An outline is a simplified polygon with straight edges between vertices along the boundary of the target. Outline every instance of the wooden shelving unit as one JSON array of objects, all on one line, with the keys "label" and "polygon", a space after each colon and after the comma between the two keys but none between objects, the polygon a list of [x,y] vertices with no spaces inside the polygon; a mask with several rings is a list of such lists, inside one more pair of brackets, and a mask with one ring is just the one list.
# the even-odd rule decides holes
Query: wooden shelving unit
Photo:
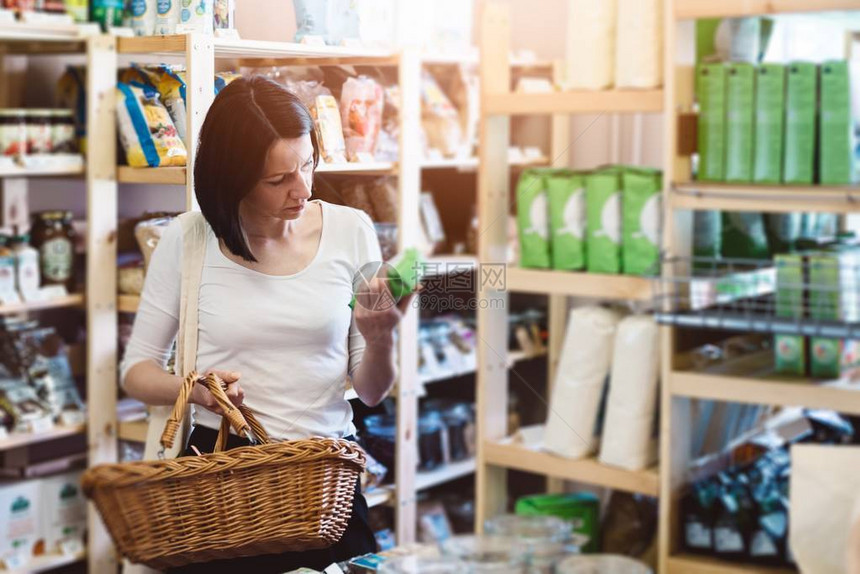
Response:
[{"label": "wooden shelving unit", "polygon": [[512,93],[486,94],[483,99],[483,112],[489,115],[526,115],[606,113],[628,113],[651,112],[660,113],[663,109],[663,94],[661,90],[608,90],[604,91],[577,91],[529,94]]},{"label": "wooden shelving unit", "polygon": [[117,172],[117,178],[120,183],[149,184],[152,185],[186,185],[187,171],[185,167],[136,168],[126,166],[119,166]]},{"label": "wooden shelving unit", "polygon": [[14,303],[12,304],[0,304],[0,316],[40,311],[45,310],[67,308],[84,308],[85,299],[83,294],[74,294],[44,301]]},{"label": "wooden shelving unit", "polygon": [[513,267],[506,270],[505,287],[510,291],[514,291],[531,293],[627,300],[644,300],[652,297],[654,280],[635,276],[594,274],[582,272],[571,272],[518,268]]},{"label": "wooden shelving unit", "polygon": [[448,463],[429,471],[419,471],[416,476],[415,485],[416,491],[421,491],[470,475],[475,471],[477,461],[473,458],[467,460]]},{"label": "wooden shelving unit", "polygon": [[[729,184],[694,181],[689,146],[679,127],[678,117],[694,109],[694,56],[689,47],[695,45],[694,27],[684,20],[846,10],[860,10],[860,2],[853,0],[729,0],[721,2],[702,0],[665,0],[665,74],[664,109],[671,112],[664,116],[665,147],[664,152],[664,254],[668,257],[688,257],[691,249],[691,211],[709,210],[775,213],[812,212],[846,214],[860,212],[860,189],[856,186],[818,186]],[[710,373],[685,370],[683,355],[678,352],[676,328],[667,326],[662,328],[661,387],[659,553],[659,571],[671,574],[739,574],[743,572],[779,574],[795,570],[727,562],[710,557],[685,554],[679,539],[680,501],[690,463],[689,439],[694,423],[691,405],[692,400],[830,409],[854,415],[860,408],[860,386],[847,382],[820,382],[771,374],[769,368],[742,368],[728,373]],[[672,282],[676,271],[668,264],[664,270],[664,278]],[[750,361],[761,367],[761,360]]]},{"label": "wooden shelving unit", "polygon": [[42,432],[18,433],[12,433],[5,437],[0,439],[0,452],[29,446],[40,443],[82,434],[86,432],[86,425],[64,426],[59,425]]}]

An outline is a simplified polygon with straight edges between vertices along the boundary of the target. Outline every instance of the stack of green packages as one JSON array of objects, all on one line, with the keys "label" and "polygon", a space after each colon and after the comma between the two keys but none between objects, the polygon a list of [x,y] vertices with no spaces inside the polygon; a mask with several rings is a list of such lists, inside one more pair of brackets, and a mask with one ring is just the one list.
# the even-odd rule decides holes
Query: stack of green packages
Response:
[{"label": "stack of green packages", "polygon": [[726,152],[725,167],[725,180],[729,182],[750,182],[753,178],[753,168],[754,68],[750,63],[731,63],[726,68],[726,123],[725,148]]},{"label": "stack of green packages", "polygon": [[785,183],[800,184],[812,184],[814,179],[815,142],[816,128],[816,64],[801,62],[793,62],[788,67],[786,85],[786,104],[785,137],[783,165]]},{"label": "stack of green packages", "polygon": [[[806,283],[805,271],[807,267],[805,255],[798,253],[775,255],[774,260],[776,271],[776,305],[775,312],[778,317],[798,319],[802,318],[804,313],[804,287]],[[801,335],[789,335],[781,334],[774,337],[775,370],[779,373],[803,376],[806,372],[807,354],[805,337]]]},{"label": "stack of green packages", "polygon": [[565,494],[544,494],[523,497],[517,500],[515,507],[516,514],[526,516],[555,516],[564,520],[571,522],[574,537],[583,541],[580,547],[583,553],[593,553],[598,551],[600,546],[599,501],[596,495],[584,492]]},{"label": "stack of green packages", "polygon": [[521,175],[516,189],[517,207],[517,220],[520,243],[520,266],[530,268],[547,268],[551,267],[546,179],[541,170],[533,169],[524,171]]},{"label": "stack of green packages", "polygon": [[586,177],[587,249],[587,270],[592,273],[617,274],[622,271],[621,250],[622,169],[613,166],[591,173]]},{"label": "stack of green packages", "polygon": [[[853,322],[860,320],[860,310],[858,274],[860,267],[860,249],[855,245],[834,245],[826,251],[814,253],[809,256],[809,315],[814,319]],[[858,360],[857,351],[857,342],[823,337],[810,337],[810,374],[816,378],[840,378],[846,369],[855,368]]]},{"label": "stack of green packages", "polygon": [[660,253],[660,240],[662,216],[662,193],[662,173],[658,170],[637,168],[625,170],[622,176],[623,187],[622,200],[623,231],[622,248],[623,270],[625,274],[640,275],[655,273]]},{"label": "stack of green packages", "polygon": [[545,171],[545,182],[548,199],[551,246],[551,261],[553,270],[581,270],[585,268],[586,256],[586,241],[585,173],[570,170],[560,169]]},{"label": "stack of green packages", "polygon": [[820,128],[818,153],[819,157],[819,179],[821,184],[850,184],[853,180],[853,171],[852,134],[853,126],[851,110],[851,98],[848,65],[846,61],[827,61],[820,66]]},{"label": "stack of green packages", "polygon": [[763,64],[756,70],[755,103],[755,142],[753,168],[753,182],[766,184],[779,184],[782,180],[782,170],[785,106],[785,66],[777,64]]},{"label": "stack of green packages", "polygon": [[725,176],[725,128],[726,106],[725,96],[726,88],[726,75],[724,65],[718,64],[700,64],[697,68],[697,93],[699,104],[698,127],[697,135],[698,143],[699,162],[698,178],[703,181],[723,181]]}]

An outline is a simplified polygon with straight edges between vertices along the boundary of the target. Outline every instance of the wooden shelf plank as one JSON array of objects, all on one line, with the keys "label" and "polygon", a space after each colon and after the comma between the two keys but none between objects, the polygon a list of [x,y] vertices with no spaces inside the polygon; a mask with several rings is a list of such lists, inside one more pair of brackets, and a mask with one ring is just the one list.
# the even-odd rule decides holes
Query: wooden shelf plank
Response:
[{"label": "wooden shelf plank", "polygon": [[723,561],[703,556],[687,555],[669,556],[667,574],[790,574],[796,574],[798,571],[788,568],[772,567],[750,564],[741,564]]},{"label": "wooden shelf plank", "polygon": [[7,158],[0,158],[0,177],[52,177],[63,176],[79,176],[84,174],[86,169],[83,159],[80,155],[67,154],[62,156],[35,156],[25,157],[22,164]]},{"label": "wooden shelf plank", "polygon": [[653,279],[634,276],[596,274],[581,272],[571,272],[510,267],[506,269],[505,286],[507,290],[543,294],[552,294],[622,300],[642,300],[650,298],[653,292]]},{"label": "wooden shelf plank", "polygon": [[84,296],[81,294],[73,294],[64,297],[52,299],[46,301],[0,305],[0,316],[14,314],[32,312],[51,309],[84,307]]},{"label": "wooden shelf plank", "polygon": [[20,570],[0,570],[0,572],[11,574],[18,573],[28,573],[33,574],[52,571],[58,568],[71,565],[83,561],[86,557],[86,552],[79,552],[81,553],[67,555],[59,554],[49,554],[35,557],[25,565],[25,568]]},{"label": "wooden shelf plank", "polygon": [[819,383],[803,379],[794,380],[773,378],[761,379],[678,371],[673,371],[670,375],[670,390],[673,395],[694,398],[720,401],[783,406],[800,406],[811,408],[829,409],[848,414],[860,415],[860,385],[847,382]]},{"label": "wooden shelf plank", "polygon": [[321,163],[317,168],[314,173],[336,174],[356,174],[379,175],[390,175],[396,173],[397,165],[392,162],[370,162],[366,163],[350,162],[351,163],[333,164],[329,164]]},{"label": "wooden shelf plank", "polygon": [[140,296],[136,295],[127,295],[119,294],[117,301],[117,311],[123,313],[136,313],[140,303]]},{"label": "wooden shelf plank", "polygon": [[483,103],[485,115],[529,115],[595,113],[605,112],[612,113],[661,112],[663,107],[663,90],[606,90],[604,91],[574,91],[532,94],[512,93],[495,94],[486,96]]},{"label": "wooden shelf plank", "polygon": [[779,213],[801,212],[852,213],[860,211],[860,186],[814,186],[731,184],[689,182],[674,185],[670,193],[670,206],[675,209],[702,210],[722,210]]},{"label": "wooden shelf plank", "polygon": [[422,491],[469,475],[474,473],[476,469],[476,462],[474,458],[455,462],[444,465],[430,471],[420,471],[416,474],[415,483],[415,487],[416,491]]},{"label": "wooden shelf plank", "polygon": [[186,50],[186,35],[157,35],[155,36],[144,36],[122,37],[117,38],[117,53],[122,54],[164,54],[171,53],[184,54]]},{"label": "wooden shelf plank", "polygon": [[87,427],[83,425],[62,426],[58,425],[46,431],[34,433],[12,433],[4,438],[0,438],[0,451],[2,451],[24,447],[33,444],[59,439],[84,433]]},{"label": "wooden shelf plank", "polygon": [[120,183],[158,184],[173,185],[186,185],[187,172],[185,167],[136,168],[128,166],[119,166],[117,176]]},{"label": "wooden shelf plank", "polygon": [[571,460],[528,448],[521,445],[488,441],[484,443],[484,459],[490,465],[529,472],[535,474],[607,487],[628,492],[639,493],[654,497],[659,495],[659,477],[656,469],[649,469],[642,471],[630,471],[601,464],[594,458]]},{"label": "wooden shelf plank", "polygon": [[[431,375],[419,375],[421,385],[425,385],[448,380],[458,377],[476,373],[476,368],[467,368],[469,369],[454,370],[443,373],[438,373]],[[546,356],[547,354],[546,349],[537,353],[530,353],[520,350],[513,350],[508,352],[508,368],[513,367],[516,363]]]},{"label": "wooden shelf plank", "polygon": [[[424,159],[421,163],[421,168],[426,170],[433,169],[455,169],[461,171],[476,171],[479,165],[479,161],[477,157],[471,157],[469,158]],[[509,167],[514,168],[522,168],[546,166],[550,165],[550,161],[548,157],[543,156],[539,158],[518,160],[509,162]]]},{"label": "wooden shelf plank", "polygon": [[717,2],[711,0],[680,0],[675,3],[675,18],[679,20],[714,18],[743,17],[787,13],[856,10],[860,9],[860,3],[856,0],[724,0]]}]

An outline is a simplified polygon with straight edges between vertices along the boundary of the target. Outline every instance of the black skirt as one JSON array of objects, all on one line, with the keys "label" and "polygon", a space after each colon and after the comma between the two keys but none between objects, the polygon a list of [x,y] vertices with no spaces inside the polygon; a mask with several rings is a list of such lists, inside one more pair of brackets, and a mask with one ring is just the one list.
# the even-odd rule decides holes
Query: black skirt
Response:
[{"label": "black skirt", "polygon": [[[304,567],[320,571],[332,563],[345,561],[357,556],[376,551],[376,543],[373,532],[368,523],[368,507],[360,488],[360,480],[356,480],[353,511],[342,538],[333,545],[324,549],[221,560],[188,565],[168,570],[169,573],[180,573],[185,574],[222,572],[243,573],[282,573]],[[203,426],[195,426],[189,438],[184,455],[189,456],[197,454],[189,447],[194,446],[202,453],[212,453],[217,437],[217,431]],[[231,434],[228,439],[227,450],[250,444],[247,440]]]}]

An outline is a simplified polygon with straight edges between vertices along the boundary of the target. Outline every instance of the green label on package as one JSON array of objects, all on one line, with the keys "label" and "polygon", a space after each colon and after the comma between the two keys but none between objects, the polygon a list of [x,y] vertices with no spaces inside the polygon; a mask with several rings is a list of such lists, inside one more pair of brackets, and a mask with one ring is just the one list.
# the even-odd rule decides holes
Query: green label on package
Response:
[{"label": "green label on package", "polygon": [[661,227],[662,219],[661,215],[662,179],[660,172],[653,170],[630,170],[622,174],[623,188],[622,197],[623,231],[622,252],[624,273],[639,275],[660,272],[656,267],[659,260]]},{"label": "green label on package", "polygon": [[616,169],[609,169],[587,175],[586,180],[587,244],[587,268],[589,272],[597,273],[616,274],[621,272],[621,172]]},{"label": "green label on package", "polygon": [[521,267],[542,268],[547,268],[551,267],[547,195],[544,176],[537,170],[527,170],[522,173],[518,183],[516,192],[517,204],[517,219],[520,243],[520,263]]},{"label": "green label on package", "polygon": [[585,266],[585,237],[586,221],[584,175],[570,170],[553,170],[545,174],[549,211],[552,268],[560,270],[582,270]]},{"label": "green label on package", "polygon": [[764,64],[757,68],[755,94],[755,123],[753,180],[758,183],[782,183],[782,167],[784,132],[785,98],[785,66],[777,64]]},{"label": "green label on package", "polygon": [[697,67],[697,96],[699,104],[697,139],[699,159],[698,179],[704,181],[723,181],[725,177],[725,116],[726,112],[725,103],[725,67],[721,64],[702,64]]},{"label": "green label on package", "polygon": [[751,182],[753,173],[753,142],[754,94],[754,69],[751,64],[741,63],[734,63],[727,66],[726,77],[726,162],[725,166],[726,174],[726,180],[732,182]]},{"label": "green label on package", "polygon": [[788,64],[786,95],[785,139],[783,169],[784,169],[784,183],[805,184],[813,183],[814,171],[816,125],[816,64],[800,62]]}]

